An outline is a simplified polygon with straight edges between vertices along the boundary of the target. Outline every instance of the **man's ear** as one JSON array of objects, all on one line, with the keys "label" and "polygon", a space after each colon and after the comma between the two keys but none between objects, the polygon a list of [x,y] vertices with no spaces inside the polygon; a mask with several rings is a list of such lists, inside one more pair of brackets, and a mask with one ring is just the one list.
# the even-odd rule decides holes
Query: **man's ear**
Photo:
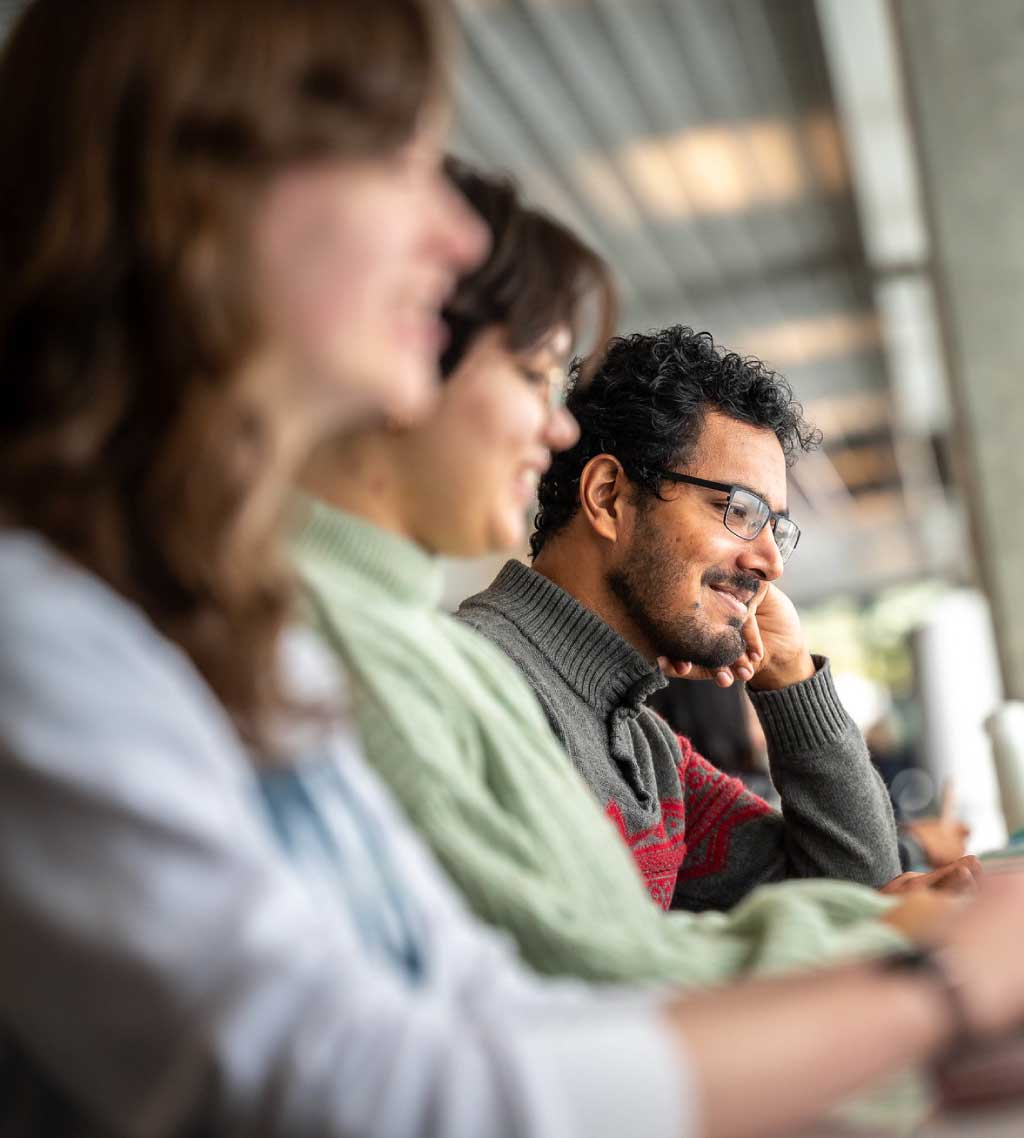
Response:
[{"label": "man's ear", "polygon": [[592,458],[581,472],[579,488],[581,513],[595,534],[609,541],[615,542],[621,535],[623,520],[623,507],[627,504],[628,482],[620,461],[610,454],[601,454]]}]

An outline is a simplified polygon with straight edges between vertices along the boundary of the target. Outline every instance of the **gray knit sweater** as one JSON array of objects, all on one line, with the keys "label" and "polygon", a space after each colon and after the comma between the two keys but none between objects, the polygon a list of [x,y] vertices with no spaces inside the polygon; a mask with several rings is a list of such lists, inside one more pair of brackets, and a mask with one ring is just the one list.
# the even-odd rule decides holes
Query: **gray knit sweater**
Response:
[{"label": "gray knit sweater", "polygon": [[885,788],[871,763],[862,736],[839,702],[826,661],[816,657],[817,675],[780,691],[750,693],[767,739],[772,779],[783,802],[781,814],[702,758],[644,703],[665,681],[659,671],[600,618],[551,581],[517,561],[509,561],[489,588],[462,603],[457,615],[499,645],[527,676],[568,754],[630,846],[655,900],[667,908],[728,909],[759,884],[794,877],[833,877],[880,887],[900,872],[895,823]]}]

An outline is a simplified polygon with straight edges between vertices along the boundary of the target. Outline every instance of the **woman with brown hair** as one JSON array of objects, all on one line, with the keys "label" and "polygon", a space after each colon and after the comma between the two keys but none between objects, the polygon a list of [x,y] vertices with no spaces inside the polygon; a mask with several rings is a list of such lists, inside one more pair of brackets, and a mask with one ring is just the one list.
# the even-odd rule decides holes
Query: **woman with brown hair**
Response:
[{"label": "woman with brown hair", "polygon": [[256,733],[274,698],[269,664],[289,603],[290,585],[272,548],[282,479],[316,434],[377,411],[413,415],[430,400],[440,329],[437,311],[458,270],[477,259],[482,239],[478,225],[444,184],[437,166],[445,82],[436,62],[442,30],[426,4],[400,2],[387,16],[371,4],[298,3],[268,0],[247,7],[201,0],[161,0],[141,5],[104,0],[83,5],[34,4],[16,29],[4,57],[0,106],[0,392],[5,410],[0,431],[0,505],[11,523],[29,525],[135,602],[187,653],[247,733]]}]

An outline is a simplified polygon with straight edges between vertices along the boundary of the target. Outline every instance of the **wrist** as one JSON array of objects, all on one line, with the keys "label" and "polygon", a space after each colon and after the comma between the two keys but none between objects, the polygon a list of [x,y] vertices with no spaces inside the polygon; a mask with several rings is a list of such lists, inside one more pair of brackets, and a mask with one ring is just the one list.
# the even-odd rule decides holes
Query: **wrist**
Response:
[{"label": "wrist", "polygon": [[888,954],[880,959],[879,963],[884,972],[916,978],[931,989],[940,1015],[942,1041],[939,1046],[939,1056],[945,1058],[970,1048],[980,1038],[968,1005],[959,971],[945,950],[926,947],[914,947]]},{"label": "wrist", "polygon": [[778,690],[812,678],[816,673],[816,666],[810,653],[805,648],[799,655],[780,663],[772,662],[761,668],[748,682],[748,687],[758,691]]}]

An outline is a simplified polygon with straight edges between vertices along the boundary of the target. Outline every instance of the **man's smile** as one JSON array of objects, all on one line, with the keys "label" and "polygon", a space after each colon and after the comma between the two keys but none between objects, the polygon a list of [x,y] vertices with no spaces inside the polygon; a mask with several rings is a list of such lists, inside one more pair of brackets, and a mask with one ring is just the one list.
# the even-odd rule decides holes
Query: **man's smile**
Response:
[{"label": "man's smile", "polygon": [[748,607],[751,596],[747,590],[741,590],[721,585],[712,585],[711,588],[725,607],[734,614],[741,617],[745,620],[748,614]]}]

